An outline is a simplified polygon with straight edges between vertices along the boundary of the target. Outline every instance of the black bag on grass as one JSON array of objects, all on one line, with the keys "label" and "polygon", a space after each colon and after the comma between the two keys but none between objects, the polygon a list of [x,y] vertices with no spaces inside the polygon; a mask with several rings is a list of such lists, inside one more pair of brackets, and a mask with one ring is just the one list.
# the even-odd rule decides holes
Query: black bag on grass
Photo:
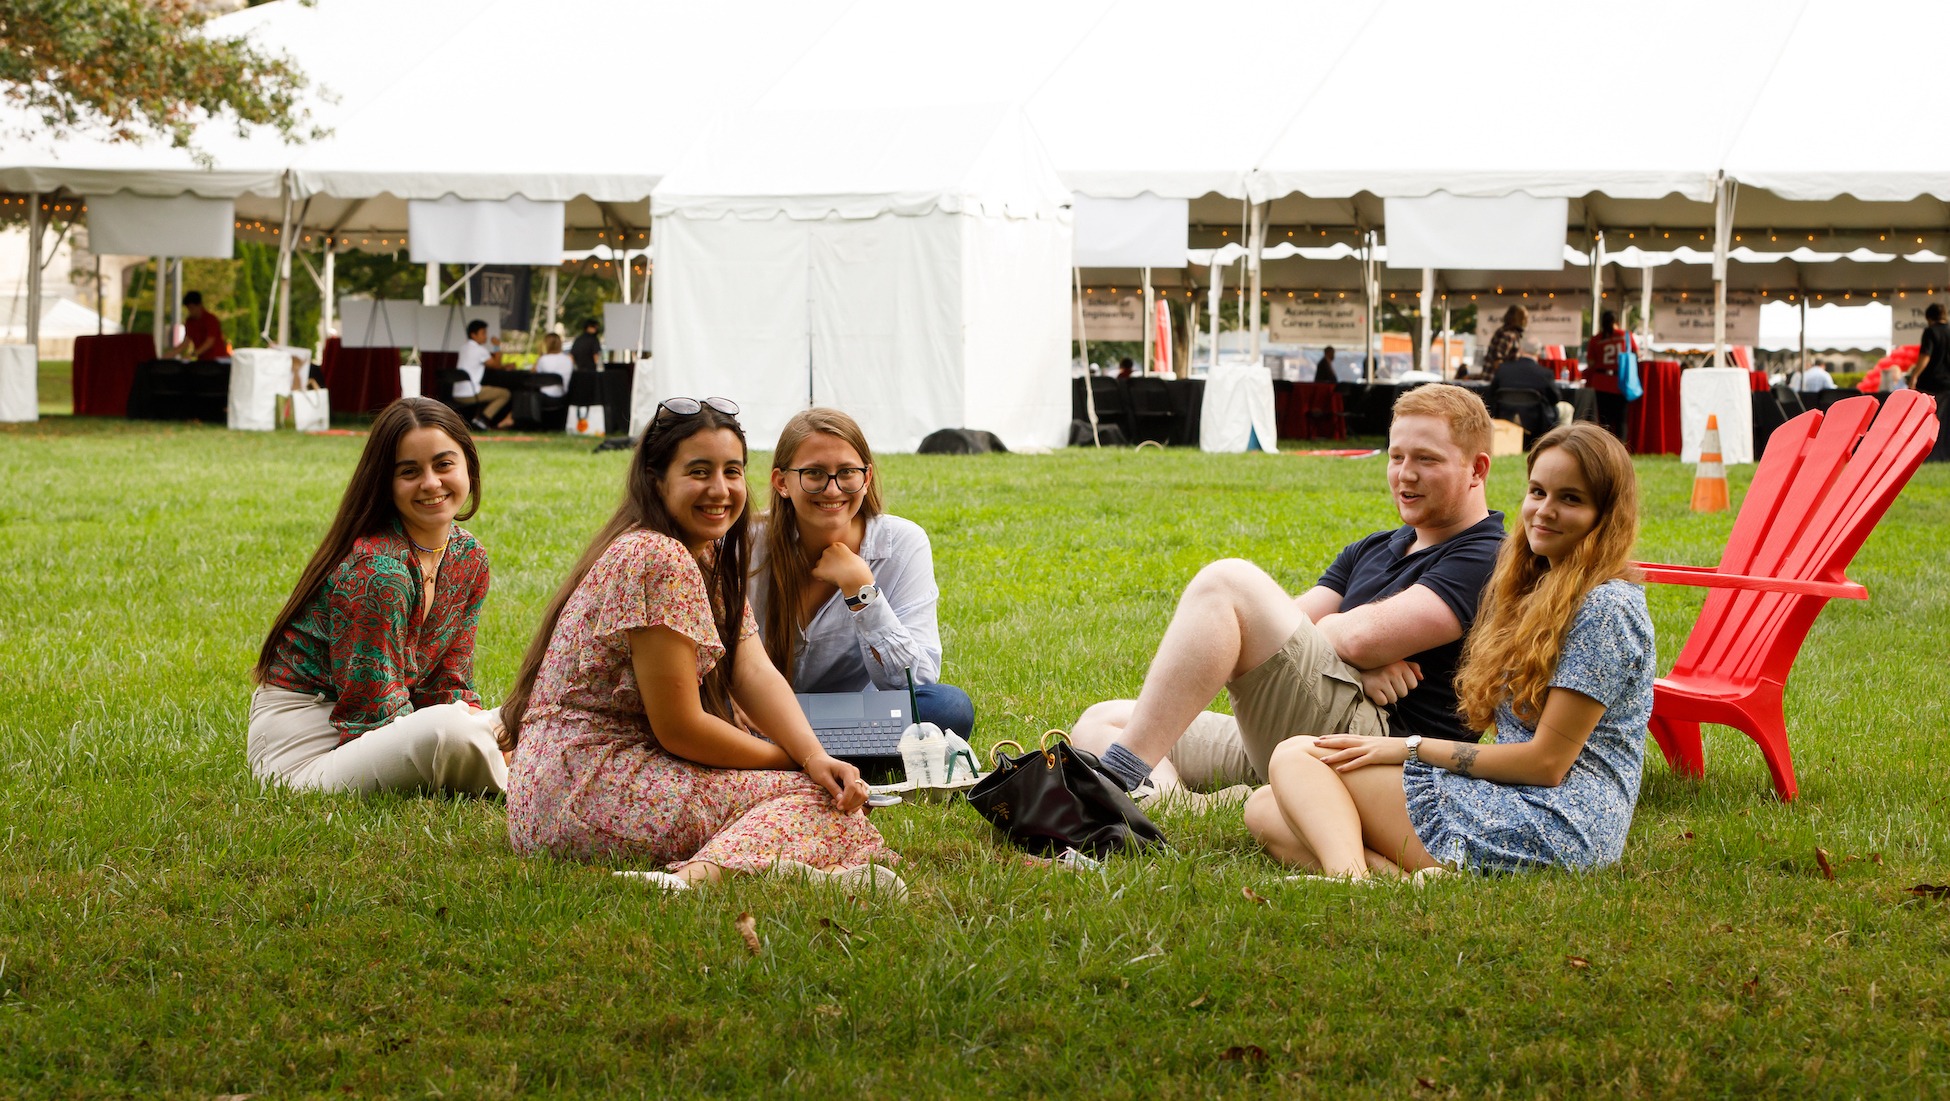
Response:
[{"label": "black bag on grass", "polygon": [[[1167,845],[1163,833],[1112,779],[1102,772],[1094,756],[1059,739],[1052,745],[1047,734],[1043,749],[1026,752],[1020,744],[1009,740],[995,746],[995,769],[968,790],[967,801],[1015,845],[1037,855],[1054,856],[1071,847],[1092,857]],[[1012,759],[1001,752],[1003,746],[1013,746],[1020,754]]]}]

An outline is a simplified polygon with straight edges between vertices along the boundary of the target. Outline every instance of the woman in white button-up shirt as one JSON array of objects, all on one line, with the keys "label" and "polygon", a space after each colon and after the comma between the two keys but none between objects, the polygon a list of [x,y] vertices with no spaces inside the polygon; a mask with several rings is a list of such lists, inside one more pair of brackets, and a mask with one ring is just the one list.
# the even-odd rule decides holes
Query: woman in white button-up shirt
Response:
[{"label": "woman in white button-up shirt", "polygon": [[973,707],[965,691],[940,683],[942,653],[937,620],[938,593],[927,534],[913,522],[884,513],[871,451],[857,423],[842,411],[814,407],[788,422],[773,453],[770,508],[756,538],[749,598],[768,654],[799,693],[905,688],[911,671],[919,719],[968,736],[974,723]]}]

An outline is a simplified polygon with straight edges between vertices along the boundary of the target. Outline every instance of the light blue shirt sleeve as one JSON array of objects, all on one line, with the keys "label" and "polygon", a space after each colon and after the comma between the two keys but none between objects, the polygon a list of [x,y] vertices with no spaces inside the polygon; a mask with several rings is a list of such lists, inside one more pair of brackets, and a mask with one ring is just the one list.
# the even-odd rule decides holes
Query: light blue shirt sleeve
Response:
[{"label": "light blue shirt sleeve", "polygon": [[[939,683],[943,656],[938,621],[939,590],[933,573],[931,545],[925,531],[911,521],[885,514],[869,520],[860,551],[874,577],[881,596],[859,612],[849,610],[838,593],[817,609],[795,643],[791,680],[795,692],[830,692],[905,688],[910,668],[916,685]],[[768,599],[762,549],[755,554],[750,600],[762,624]]]}]

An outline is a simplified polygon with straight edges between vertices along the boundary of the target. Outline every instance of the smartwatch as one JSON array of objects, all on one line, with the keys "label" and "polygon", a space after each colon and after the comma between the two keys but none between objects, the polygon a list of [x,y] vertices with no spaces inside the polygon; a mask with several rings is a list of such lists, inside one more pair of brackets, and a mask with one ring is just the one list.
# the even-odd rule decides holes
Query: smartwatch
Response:
[{"label": "smartwatch", "polygon": [[1418,764],[1422,763],[1419,757],[1419,746],[1423,739],[1422,735],[1417,734],[1408,736],[1403,742],[1407,751],[1407,761]]},{"label": "smartwatch", "polygon": [[881,595],[879,591],[872,583],[862,587],[856,595],[844,598],[844,603],[849,610],[856,612],[865,608]]}]

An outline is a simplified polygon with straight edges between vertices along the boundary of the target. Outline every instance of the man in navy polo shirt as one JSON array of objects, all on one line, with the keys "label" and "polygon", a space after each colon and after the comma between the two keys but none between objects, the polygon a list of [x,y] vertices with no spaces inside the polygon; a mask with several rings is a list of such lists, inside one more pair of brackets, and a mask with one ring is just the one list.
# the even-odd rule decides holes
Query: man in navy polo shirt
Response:
[{"label": "man in navy polo shirt", "polygon": [[[1435,384],[1414,389],[1398,400],[1391,425],[1386,479],[1404,527],[1372,534],[1344,548],[1315,586],[1296,599],[1252,563],[1232,558],[1208,565],[1188,584],[1136,700],[1109,701],[1086,709],[1071,733],[1075,745],[1098,753],[1105,769],[1131,791],[1148,781],[1162,792],[1180,785],[1205,792],[1236,784],[1264,784],[1273,748],[1288,737],[1343,732],[1479,742],[1458,713],[1452,678],[1504,535],[1503,515],[1487,508],[1484,484],[1490,467],[1491,421],[1480,399],[1461,387]],[[1233,700],[1231,717],[1203,710],[1223,687]]]}]

